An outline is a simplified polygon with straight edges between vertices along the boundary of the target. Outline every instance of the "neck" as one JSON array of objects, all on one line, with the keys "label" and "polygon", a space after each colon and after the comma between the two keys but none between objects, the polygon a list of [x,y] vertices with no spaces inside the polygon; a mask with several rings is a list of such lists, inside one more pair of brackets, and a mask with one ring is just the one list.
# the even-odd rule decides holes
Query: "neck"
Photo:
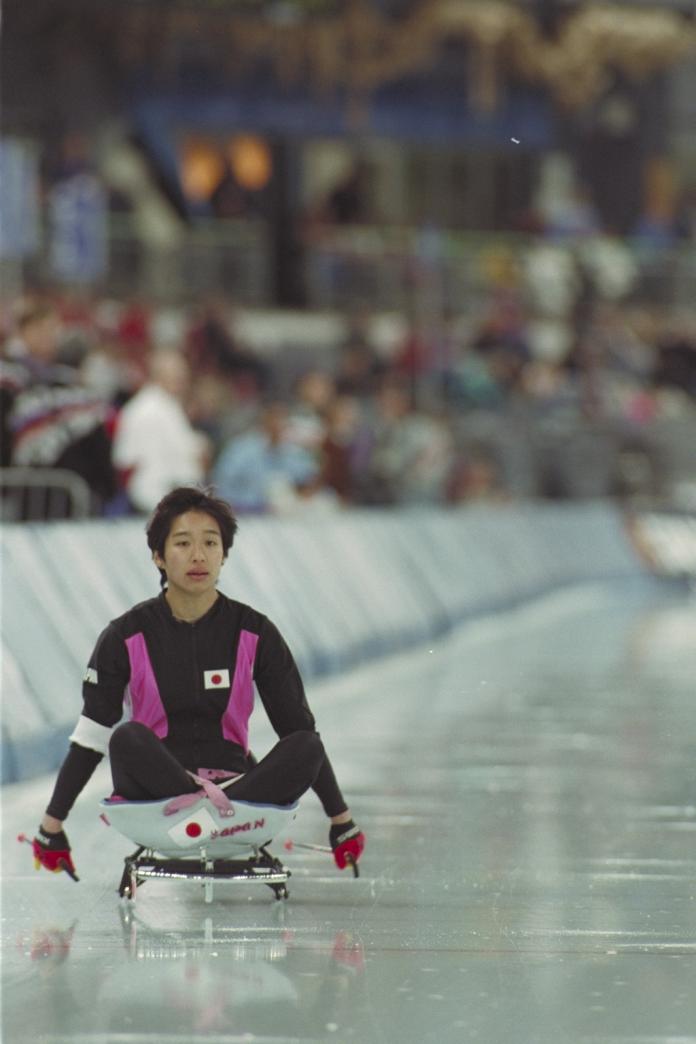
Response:
[{"label": "neck", "polygon": [[204,616],[218,599],[217,589],[198,596],[190,596],[185,593],[167,588],[165,592],[165,598],[175,618],[180,621],[192,623]]}]

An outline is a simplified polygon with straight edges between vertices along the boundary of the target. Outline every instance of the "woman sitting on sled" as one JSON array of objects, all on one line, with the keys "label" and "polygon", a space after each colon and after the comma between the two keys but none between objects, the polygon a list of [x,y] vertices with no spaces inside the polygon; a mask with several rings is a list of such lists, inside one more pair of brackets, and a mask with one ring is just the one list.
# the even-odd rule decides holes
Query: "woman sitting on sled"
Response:
[{"label": "woman sitting on sled", "polygon": [[[140,603],[110,623],[100,635],[87,667],[83,687],[83,709],[38,832],[32,843],[37,864],[53,871],[65,870],[77,879],[63,822],[106,751],[110,754],[114,793],[129,801],[151,801],[204,791],[207,783],[221,787],[231,800],[289,806],[312,787],[330,820],[329,839],[338,868],[358,862],[366,838],[352,820],[307,704],[302,681],[288,646],[273,623],[261,613],[218,592],[216,584],[238,526],[228,504],[197,488],[182,487],[164,496],[147,524],[147,542],[161,577],[162,590],[159,596]],[[254,702],[254,684],[280,741],[257,763],[248,749],[248,725]],[[121,725],[125,701],[129,719]]]}]

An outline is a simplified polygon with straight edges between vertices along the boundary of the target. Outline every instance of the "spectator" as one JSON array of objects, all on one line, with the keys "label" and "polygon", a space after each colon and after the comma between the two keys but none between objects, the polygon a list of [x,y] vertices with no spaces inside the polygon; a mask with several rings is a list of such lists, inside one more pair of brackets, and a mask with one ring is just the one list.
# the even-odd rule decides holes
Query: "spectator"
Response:
[{"label": "spectator", "polygon": [[256,411],[252,403],[239,399],[234,390],[227,382],[221,381],[211,373],[204,373],[193,379],[187,399],[187,414],[194,427],[208,437],[213,459],[217,457],[229,438],[245,429],[255,415]]},{"label": "spectator", "polygon": [[386,368],[372,346],[366,341],[351,337],[340,349],[336,378],[336,387],[339,394],[363,396],[375,394]]},{"label": "spectator", "polygon": [[212,298],[203,308],[197,320],[189,332],[187,353],[196,371],[212,372],[231,382],[239,395],[255,397],[267,388],[271,377],[266,363],[251,351],[240,345],[231,325],[224,302]]},{"label": "spectator", "polygon": [[293,507],[299,496],[314,491],[318,472],[317,464],[311,453],[288,438],[288,409],[284,403],[273,400],[262,409],[259,426],[238,437],[232,438],[224,448],[213,470],[213,480],[222,498],[229,501],[237,512],[258,513],[281,511]]},{"label": "spectator", "polygon": [[358,399],[348,396],[338,396],[328,409],[326,429],[321,448],[321,483],[323,487],[333,490],[343,504],[349,504],[355,501],[357,495],[356,482],[357,464],[360,434],[360,403]]},{"label": "spectator", "polygon": [[209,448],[208,438],[193,428],[184,408],[184,401],[190,386],[190,371],[184,356],[177,350],[159,348],[150,359],[150,379],[127,403],[119,413],[112,455],[128,499],[128,508],[148,514],[166,494],[179,485],[199,483],[205,478]]},{"label": "spectator", "polygon": [[581,402],[577,380],[567,366],[557,362],[537,360],[526,365],[523,375],[522,384],[526,401],[534,417],[540,421],[554,418],[570,422],[579,419],[581,408]]},{"label": "spectator", "polygon": [[318,455],[326,432],[328,414],[335,399],[336,393],[334,380],[329,374],[321,370],[313,369],[302,375],[296,385],[293,404],[290,408],[287,435],[290,440],[303,447],[310,452]]},{"label": "spectator", "polygon": [[251,209],[249,195],[237,180],[228,162],[225,162],[220,178],[210,196],[210,207],[215,218],[229,219],[242,218],[246,217]]},{"label": "spectator", "polygon": [[690,321],[684,317],[678,317],[666,325],[658,340],[654,379],[657,386],[677,389],[696,400],[696,322]]},{"label": "spectator", "polygon": [[85,386],[95,394],[110,402],[118,409],[127,401],[142,383],[144,375],[131,366],[120,343],[114,338],[107,335],[100,337],[97,344],[88,351],[80,366],[81,377]]},{"label": "spectator", "polygon": [[326,223],[344,226],[358,224],[367,220],[369,215],[369,210],[367,186],[368,182],[368,171],[363,161],[357,161],[329,191],[321,209],[321,217]]},{"label": "spectator", "polygon": [[446,481],[445,496],[447,502],[454,505],[466,502],[498,503],[506,499],[500,464],[493,450],[485,445],[469,445],[455,459]]},{"label": "spectator", "polygon": [[450,469],[453,449],[451,433],[443,421],[424,412],[413,409],[411,397],[402,384],[388,383],[380,391],[376,399],[376,414],[373,421],[373,439],[366,479],[362,487],[361,495],[368,503],[377,504],[437,503],[442,500],[447,475]]},{"label": "spectator", "polygon": [[54,307],[46,301],[32,299],[23,303],[17,317],[17,336],[12,343],[7,357],[0,364],[0,385],[2,424],[2,465],[21,467],[62,468],[77,473],[91,489],[93,513],[99,514],[116,492],[116,479],[111,463],[111,446],[109,432],[112,416],[109,404],[80,385],[77,369],[57,362],[61,341],[61,329]]},{"label": "spectator", "polygon": [[495,409],[502,408],[506,401],[506,390],[501,380],[496,360],[485,358],[475,351],[465,351],[452,367],[452,371],[448,376],[445,391],[447,401],[456,406]]},{"label": "spectator", "polygon": [[127,351],[132,354],[140,354],[146,351],[151,342],[151,327],[152,323],[151,306],[145,301],[133,296],[127,303],[118,317],[118,339]]},{"label": "spectator", "polygon": [[548,209],[545,215],[544,232],[549,238],[559,238],[585,236],[597,234],[601,231],[601,221],[596,207],[588,189],[582,185],[574,185],[569,188],[568,192],[557,199],[554,206]]}]

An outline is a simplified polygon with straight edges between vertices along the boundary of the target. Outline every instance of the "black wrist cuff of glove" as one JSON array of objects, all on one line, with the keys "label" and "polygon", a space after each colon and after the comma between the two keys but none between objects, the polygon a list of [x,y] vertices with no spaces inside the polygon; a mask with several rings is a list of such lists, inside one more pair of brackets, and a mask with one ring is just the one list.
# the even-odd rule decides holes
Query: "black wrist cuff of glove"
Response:
[{"label": "black wrist cuff of glove", "polygon": [[332,848],[334,848],[360,833],[359,829],[353,821],[349,819],[346,823],[332,824],[330,828],[329,837]]},{"label": "black wrist cuff of glove", "polygon": [[62,830],[57,833],[50,833],[45,831],[43,827],[39,826],[39,835],[42,843],[47,848],[51,850],[58,850],[69,849],[69,843],[65,832]]}]

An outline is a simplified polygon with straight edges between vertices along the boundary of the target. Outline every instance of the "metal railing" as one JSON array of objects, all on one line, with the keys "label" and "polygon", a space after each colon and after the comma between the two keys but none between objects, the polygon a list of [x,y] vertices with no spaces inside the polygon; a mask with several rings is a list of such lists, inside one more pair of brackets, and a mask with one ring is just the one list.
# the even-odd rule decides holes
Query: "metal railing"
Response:
[{"label": "metal railing", "polygon": [[[544,242],[543,238],[516,233],[479,233],[411,227],[354,227],[327,228],[313,236],[304,259],[305,286],[310,306],[319,309],[348,307],[357,300],[375,309],[412,311],[415,299],[425,306],[463,310],[480,303],[491,286],[491,269],[504,264],[510,269],[523,264],[531,248]],[[644,303],[672,308],[693,307],[693,287],[696,283],[696,242],[685,241],[662,247],[629,238],[620,242],[636,271],[628,296]],[[574,253],[577,245],[570,239],[553,244]]]},{"label": "metal railing", "polygon": [[[109,295],[127,297],[134,295],[165,303],[193,304],[210,295],[222,295],[242,306],[262,307],[274,304],[274,275],[283,264],[302,266],[295,282],[303,288],[304,302],[309,309],[350,309],[358,302],[376,310],[411,311],[415,301],[438,311],[445,305],[463,310],[478,302],[491,286],[490,268],[502,259],[511,266],[523,261],[528,250],[538,239],[519,233],[485,233],[386,225],[326,226],[309,231],[292,260],[275,257],[271,222],[260,219],[195,220],[178,234],[176,245],[148,243],[140,236],[137,224],[129,217],[111,216],[107,273],[103,282]],[[684,241],[666,247],[629,239],[623,241],[637,272],[631,296],[647,303],[668,307],[692,307],[696,275],[696,242]],[[52,281],[47,232],[40,253],[26,265],[32,274]],[[5,273],[4,286],[21,285],[23,272]],[[569,239],[566,244],[571,251],[575,244]]]},{"label": "metal railing", "polygon": [[[221,294],[245,306],[264,306],[272,299],[272,256],[270,244],[271,230],[267,222],[258,219],[232,220],[197,219],[179,230],[172,242],[149,241],[140,231],[137,222],[128,216],[112,215],[109,221],[106,274],[87,282],[110,297],[136,297],[166,304],[194,304],[208,296]],[[53,271],[49,223],[45,219],[38,253],[25,261],[0,260],[5,294],[20,293],[24,282],[38,282],[60,287],[64,281]]]},{"label": "metal railing", "polygon": [[62,520],[84,520],[92,515],[91,505],[92,499],[90,488],[84,479],[74,472],[65,469],[9,467],[0,469],[0,517],[3,522]]}]

